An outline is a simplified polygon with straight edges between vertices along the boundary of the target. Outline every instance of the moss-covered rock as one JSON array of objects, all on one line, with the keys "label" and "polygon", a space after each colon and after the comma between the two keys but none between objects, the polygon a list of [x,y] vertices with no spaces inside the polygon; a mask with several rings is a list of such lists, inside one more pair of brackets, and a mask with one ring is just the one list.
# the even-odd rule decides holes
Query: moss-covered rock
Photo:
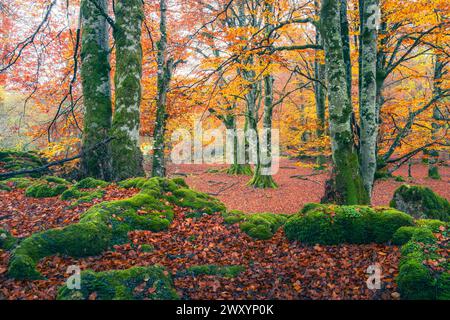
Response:
[{"label": "moss-covered rock", "polygon": [[424,218],[437,219],[443,221],[450,221],[450,203],[445,199],[441,197],[428,188],[427,187],[417,186],[401,185],[395,192],[392,200],[390,206],[407,213],[418,219]]},{"label": "moss-covered rock", "polygon": [[392,242],[397,245],[402,245],[413,239],[416,241],[427,243],[432,242],[435,240],[432,230],[426,227],[414,227],[408,226],[406,227],[401,227],[394,233],[393,237]]},{"label": "moss-covered rock", "polygon": [[96,179],[91,177],[89,177],[82,180],[81,180],[74,185],[74,188],[79,189],[88,189],[99,188],[103,188],[109,185],[109,183],[105,181]]},{"label": "moss-covered rock", "polygon": [[245,214],[244,212],[237,210],[232,210],[222,214],[225,224],[232,224],[239,223],[240,229],[252,238],[262,240],[266,240],[272,238],[278,229],[285,223],[287,219],[287,215],[268,213],[263,213]]},{"label": "moss-covered rock", "polygon": [[[43,159],[36,153],[32,151],[26,151],[4,150],[0,150],[0,163],[2,163],[3,168],[9,171],[16,171],[28,169],[35,169],[44,165],[47,162]],[[36,178],[40,177],[43,174],[38,172],[28,175],[29,176]],[[21,176],[26,176],[25,174]]]},{"label": "moss-covered rock", "polygon": [[177,273],[177,277],[190,276],[209,275],[222,276],[220,277],[231,278],[236,277],[245,270],[245,266],[235,265],[228,266],[208,265],[200,265],[196,266],[192,266],[188,268]]},{"label": "moss-covered rock", "polygon": [[240,224],[240,229],[248,235],[253,238],[261,240],[266,240],[272,238],[279,228],[286,222],[287,218],[286,216],[280,214],[266,213],[258,213],[256,214],[250,214],[246,215],[244,220]]},{"label": "moss-covered rock", "polygon": [[173,287],[173,283],[168,273],[163,267],[157,266],[150,266],[148,267],[135,267],[125,270],[116,270],[101,272],[96,272],[88,270],[81,273],[81,286],[80,290],[70,289],[66,285],[59,289],[57,297],[58,300],[85,300],[90,299],[94,293],[96,300],[174,300],[179,298]]},{"label": "moss-covered rock", "polygon": [[27,197],[40,198],[52,197],[60,195],[69,188],[68,187],[68,186],[64,184],[59,184],[52,182],[36,182],[30,186],[25,190],[25,194]]},{"label": "moss-covered rock", "polygon": [[25,178],[23,177],[21,178],[10,178],[6,180],[3,181],[3,183],[18,189],[25,189],[35,183],[35,180],[29,178]]},{"label": "moss-covered rock", "polygon": [[397,229],[403,226],[413,226],[413,220],[409,215],[392,209],[380,207],[373,208],[366,206],[309,205],[300,212],[302,213],[291,216],[286,223],[284,227],[285,234],[289,240],[294,240],[309,244],[316,244],[316,243],[329,245],[343,243],[355,243],[359,244],[368,243],[384,243],[390,241]]},{"label": "moss-covered rock", "polygon": [[11,250],[17,244],[18,240],[14,237],[7,231],[3,229],[0,229],[0,249],[7,250]]},{"label": "moss-covered rock", "polygon": [[447,257],[448,249],[448,227],[440,227],[439,236],[435,237],[429,227],[425,226],[423,227],[417,227],[410,230],[403,230],[404,233],[408,233],[412,230],[412,235],[410,239],[401,249],[401,257],[399,265],[399,274],[396,280],[402,299],[415,300],[430,300],[439,299],[448,300],[450,296],[450,264]]}]

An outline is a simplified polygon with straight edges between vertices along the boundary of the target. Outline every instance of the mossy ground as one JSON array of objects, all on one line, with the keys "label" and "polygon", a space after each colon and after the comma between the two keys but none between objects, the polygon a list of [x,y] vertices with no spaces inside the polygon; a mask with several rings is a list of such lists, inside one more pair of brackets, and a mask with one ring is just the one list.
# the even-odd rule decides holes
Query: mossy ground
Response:
[{"label": "mossy ground", "polygon": [[[35,169],[44,165],[47,162],[36,153],[32,151],[27,151],[5,150],[0,150],[0,160],[3,164],[3,168],[9,171],[16,171],[28,169]],[[38,172],[28,175],[35,178],[39,177],[43,174]],[[26,176],[25,174],[21,176]]]},{"label": "mossy ground", "polygon": [[9,250],[10,250],[15,247],[16,243],[17,245],[18,240],[14,237],[7,231],[3,229],[0,229],[0,249]]},{"label": "mossy ground", "polygon": [[[224,205],[209,196],[186,188],[185,182],[181,179],[175,179],[171,180],[159,178],[145,179],[138,178],[126,181],[122,184],[131,187],[141,187],[140,193],[128,199],[105,202],[93,206],[82,215],[79,222],[62,228],[52,229],[34,234],[22,241],[18,247],[13,251],[9,266],[9,276],[18,279],[37,279],[41,277],[35,267],[38,261],[44,257],[59,254],[75,257],[89,256],[98,254],[115,244],[121,244],[128,241],[128,232],[135,230],[147,230],[157,232],[167,229],[174,217],[174,206],[181,206],[191,209],[194,213],[209,214],[225,210]],[[76,188],[65,196],[78,195]],[[180,195],[184,198],[174,198]]]},{"label": "mossy ground", "polygon": [[66,285],[59,289],[57,300],[85,300],[90,299],[92,294],[95,294],[95,300],[141,300],[145,299],[154,300],[174,300],[179,298],[173,287],[173,283],[168,273],[163,267],[157,266],[151,266],[147,267],[135,267],[125,270],[116,270],[101,272],[85,271],[81,273],[81,283],[80,290],[74,289],[69,289]]},{"label": "mossy ground", "polygon": [[237,277],[239,274],[245,270],[244,266],[237,265],[229,266],[207,265],[200,265],[196,266],[192,266],[188,268],[177,273],[177,277],[189,276],[210,275],[214,275],[229,278]]}]

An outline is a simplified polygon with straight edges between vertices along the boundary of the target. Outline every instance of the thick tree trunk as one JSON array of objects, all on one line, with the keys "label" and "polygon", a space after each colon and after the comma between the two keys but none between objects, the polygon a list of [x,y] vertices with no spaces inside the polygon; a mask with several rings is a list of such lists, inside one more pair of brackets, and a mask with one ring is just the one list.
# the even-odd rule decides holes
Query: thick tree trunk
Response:
[{"label": "thick tree trunk", "polygon": [[[234,115],[230,115],[223,117],[222,121],[223,121],[227,130],[231,130],[233,133],[233,162],[227,170],[227,174],[232,175],[252,175],[252,171],[250,165],[246,163],[240,163],[239,158],[239,138],[237,133],[236,118]],[[244,160],[245,158],[245,149],[244,151]],[[244,141],[244,149],[245,147],[245,139]],[[228,144],[227,147],[228,149]]]},{"label": "thick tree trunk", "polygon": [[264,96],[263,133],[266,136],[262,147],[259,143],[258,150],[259,156],[257,166],[256,164],[254,175],[249,184],[250,185],[256,188],[276,188],[277,186],[272,176],[271,171],[272,161],[271,163],[272,155],[272,150],[271,146],[272,142],[272,131],[271,133],[272,125],[273,101],[273,76],[267,75],[264,79],[264,90],[265,98]]},{"label": "thick tree trunk", "polygon": [[114,31],[116,54],[115,95],[115,110],[113,122],[113,134],[115,138],[112,143],[113,171],[114,169],[115,180],[119,180],[131,177],[144,175],[143,164],[143,158],[139,143],[141,90],[142,60],[141,32],[143,17],[143,5],[141,0],[117,0],[115,7],[116,27]]},{"label": "thick tree trunk", "polygon": [[374,177],[377,167],[376,150],[378,130],[376,97],[377,93],[376,75],[377,53],[377,32],[376,25],[369,25],[369,18],[374,14],[374,10],[378,5],[378,0],[364,0],[363,15],[363,21],[368,21],[362,26],[361,45],[361,85],[360,116],[360,157],[361,171],[364,185],[370,197],[371,196],[374,181]]},{"label": "thick tree trunk", "polygon": [[167,43],[166,20],[166,15],[167,7],[166,0],[160,0],[160,39],[157,44],[157,63],[158,67],[157,76],[157,86],[156,117],[153,137],[154,137],[152,169],[152,176],[164,177],[166,173],[166,169],[164,155],[165,146],[164,139],[166,128],[167,111],[166,113],[167,94],[172,72],[172,60],[167,60]]},{"label": "thick tree trunk", "polygon": [[333,167],[333,173],[332,178],[329,182],[326,194],[323,200],[327,202],[331,201],[340,204],[365,204],[369,202],[368,196],[363,184],[359,168],[358,154],[355,149],[351,122],[352,109],[351,102],[348,97],[346,82],[346,68],[343,55],[343,51],[340,22],[340,2],[337,0],[323,0],[321,11],[321,33],[323,37],[326,61],[326,67],[328,86],[328,95],[330,119],[330,134],[332,147]]},{"label": "thick tree trunk", "polygon": [[[92,147],[104,141],[109,137],[111,126],[112,114],[110,68],[109,55],[110,50],[109,45],[108,25],[106,20],[101,14],[94,4],[89,0],[82,0],[81,5],[82,33],[81,62],[81,77],[85,111],[84,114],[84,127],[82,147],[84,151],[81,161],[81,170],[82,176],[89,177],[93,177],[105,180],[112,180],[112,170],[110,146],[106,143],[94,149]],[[98,6],[107,11],[107,0],[98,0]]]}]

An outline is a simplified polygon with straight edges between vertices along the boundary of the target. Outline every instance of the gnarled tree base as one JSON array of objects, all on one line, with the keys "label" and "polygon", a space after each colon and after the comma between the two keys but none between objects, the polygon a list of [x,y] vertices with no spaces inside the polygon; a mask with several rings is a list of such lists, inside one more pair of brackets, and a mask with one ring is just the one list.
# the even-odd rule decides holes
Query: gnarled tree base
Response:
[{"label": "gnarled tree base", "polygon": [[274,189],[278,187],[278,186],[273,179],[274,178],[270,175],[265,175],[255,174],[253,178],[248,182],[248,185],[257,188],[265,189],[270,188]]}]

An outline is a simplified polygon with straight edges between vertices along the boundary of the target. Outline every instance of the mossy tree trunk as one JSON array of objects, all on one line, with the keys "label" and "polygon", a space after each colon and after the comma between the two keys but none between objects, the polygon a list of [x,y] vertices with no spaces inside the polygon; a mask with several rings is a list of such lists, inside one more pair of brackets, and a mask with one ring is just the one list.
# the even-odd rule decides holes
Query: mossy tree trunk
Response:
[{"label": "mossy tree trunk", "polygon": [[330,120],[330,134],[332,150],[333,166],[333,174],[331,179],[328,183],[326,193],[323,199],[324,202],[334,202],[340,204],[365,204],[369,202],[369,197],[364,187],[359,167],[358,155],[354,145],[354,138],[351,126],[352,105],[348,97],[346,81],[346,69],[344,60],[340,21],[340,2],[337,0],[323,0],[321,11],[321,33],[323,38],[325,51],[328,95]]},{"label": "mossy tree trunk", "polygon": [[[434,80],[433,89],[435,96],[442,96],[443,92],[442,85],[441,83],[444,76],[447,72],[445,67],[449,63],[443,59],[442,55],[437,54],[435,57]],[[441,122],[444,122],[446,118],[449,119],[445,115],[445,108],[441,108],[439,101],[437,101],[433,109],[433,118],[434,122],[432,123],[433,135],[433,139],[437,139],[439,132],[442,127]],[[428,177],[435,179],[440,179],[439,169],[438,165],[439,159],[439,150],[427,150],[428,156]],[[446,97],[444,100],[448,100]]]},{"label": "mossy tree trunk", "polygon": [[[112,180],[112,175],[111,152],[110,147],[107,143],[101,144],[109,137],[111,126],[112,114],[110,68],[109,53],[110,52],[109,43],[108,25],[106,20],[102,15],[99,9],[89,0],[83,0],[81,3],[82,35],[81,60],[81,73],[82,87],[85,111],[84,112],[84,126],[82,147],[83,151],[83,156],[81,160],[81,172],[83,177],[93,177],[105,180]],[[107,0],[98,0],[98,6],[107,12]]]},{"label": "mossy tree trunk", "polygon": [[[315,79],[317,80],[314,84],[314,88],[316,108],[316,120],[317,118],[316,127],[316,133],[319,138],[325,133],[325,114],[326,94],[324,86],[325,82],[325,64],[317,56],[317,50],[316,52],[316,57],[314,63],[314,67]],[[316,45],[323,45],[323,42],[319,30],[316,30],[316,40],[315,38]],[[320,10],[320,6],[317,0],[313,3],[315,4],[316,11],[318,14]]]},{"label": "mossy tree trunk", "polygon": [[261,145],[258,146],[258,154],[259,152],[258,162],[255,168],[254,175],[249,184],[250,185],[256,188],[276,188],[277,185],[273,179],[271,172],[272,160],[272,131],[273,97],[273,84],[274,80],[271,75],[264,76],[264,95],[263,134],[266,135],[264,141],[264,145],[261,149]]},{"label": "mossy tree trunk", "polygon": [[361,74],[360,93],[361,97],[360,104],[360,161],[362,177],[367,192],[371,197],[375,174],[377,167],[376,151],[378,131],[376,98],[377,92],[376,75],[377,53],[377,31],[376,26],[369,23],[369,18],[374,14],[373,10],[379,5],[377,0],[363,0],[363,21],[366,21],[362,27],[361,42]]},{"label": "mossy tree trunk", "polygon": [[154,132],[153,136],[154,140],[152,168],[152,176],[164,177],[166,173],[166,169],[164,155],[165,146],[164,139],[166,128],[167,111],[166,113],[167,94],[171,78],[173,65],[173,60],[167,58],[167,42],[166,19],[167,5],[166,0],[160,0],[160,39],[157,44],[157,64],[158,68],[157,73],[157,85],[156,116]]},{"label": "mossy tree trunk", "polygon": [[121,180],[131,177],[144,175],[143,164],[143,158],[139,143],[141,88],[142,64],[142,55],[141,36],[142,22],[144,17],[142,0],[117,0],[115,7],[116,26],[114,33],[116,52],[115,97],[115,110],[112,128],[114,139],[111,144],[112,150],[113,169],[115,180]]}]

